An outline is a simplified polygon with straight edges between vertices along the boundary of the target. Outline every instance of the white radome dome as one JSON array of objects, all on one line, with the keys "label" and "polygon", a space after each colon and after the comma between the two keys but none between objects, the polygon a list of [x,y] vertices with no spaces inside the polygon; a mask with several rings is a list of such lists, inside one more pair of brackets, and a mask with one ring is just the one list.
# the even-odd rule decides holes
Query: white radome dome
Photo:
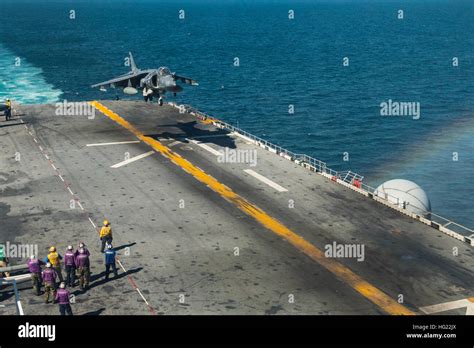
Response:
[{"label": "white radome dome", "polygon": [[418,215],[429,218],[429,214],[426,213],[431,211],[431,206],[429,198],[423,189],[415,183],[411,181],[403,179],[393,179],[385,182],[376,188],[375,193],[378,197],[384,198],[393,204],[397,204],[400,208],[404,208]]}]

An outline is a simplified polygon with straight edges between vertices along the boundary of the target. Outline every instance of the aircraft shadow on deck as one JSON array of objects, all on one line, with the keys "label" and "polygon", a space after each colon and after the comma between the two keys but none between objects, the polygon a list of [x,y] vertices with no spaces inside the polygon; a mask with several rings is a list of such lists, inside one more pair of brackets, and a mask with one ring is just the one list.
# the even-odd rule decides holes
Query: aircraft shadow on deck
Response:
[{"label": "aircraft shadow on deck", "polygon": [[[228,131],[218,129],[218,130],[199,129],[195,126],[199,125],[197,121],[192,121],[173,124],[158,125],[158,129],[163,129],[162,133],[148,134],[146,136],[159,140],[161,139],[178,140],[184,143],[190,143],[186,138],[193,139],[203,143],[212,143],[222,147],[232,148],[236,148],[235,141],[230,135]],[[170,131],[173,127],[177,131]]]}]

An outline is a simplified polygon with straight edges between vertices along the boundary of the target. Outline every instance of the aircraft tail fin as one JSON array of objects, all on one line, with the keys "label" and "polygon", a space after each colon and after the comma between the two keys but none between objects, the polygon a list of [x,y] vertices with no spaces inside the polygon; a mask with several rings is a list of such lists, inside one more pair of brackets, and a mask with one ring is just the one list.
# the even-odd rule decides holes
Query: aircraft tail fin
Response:
[{"label": "aircraft tail fin", "polygon": [[138,70],[137,66],[136,66],[133,56],[131,52],[129,52],[129,61],[132,73],[133,72],[135,71]]}]

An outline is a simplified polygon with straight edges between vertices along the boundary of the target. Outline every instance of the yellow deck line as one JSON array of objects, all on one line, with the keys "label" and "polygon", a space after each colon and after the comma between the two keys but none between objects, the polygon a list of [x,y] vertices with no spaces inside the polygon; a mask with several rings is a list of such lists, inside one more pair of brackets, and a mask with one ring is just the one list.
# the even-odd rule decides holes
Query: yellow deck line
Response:
[{"label": "yellow deck line", "polygon": [[134,134],[140,140],[144,142],[163,155],[167,158],[226,199],[234,204],[241,210],[252,217],[265,227],[284,239],[335,275],[342,281],[354,289],[388,314],[397,315],[414,315],[415,313],[399,303],[382,291],[363,279],[348,268],[334,259],[325,257],[324,252],[319,249],[256,206],[234,192],[229,188],[188,161],[177,154],[157,140],[146,136],[127,121],[114,112],[95,100],[89,103],[95,108],[114,121]]}]

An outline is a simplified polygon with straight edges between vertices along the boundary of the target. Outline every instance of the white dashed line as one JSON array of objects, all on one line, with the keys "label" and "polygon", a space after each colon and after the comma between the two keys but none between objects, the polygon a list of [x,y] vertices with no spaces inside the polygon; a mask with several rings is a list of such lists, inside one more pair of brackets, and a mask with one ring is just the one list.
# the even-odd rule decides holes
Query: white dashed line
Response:
[{"label": "white dashed line", "polygon": [[172,147],[176,145],[183,143],[179,141],[175,141],[171,143],[166,146],[171,147]]},{"label": "white dashed line", "polygon": [[[144,296],[143,295],[139,288],[138,288],[134,282],[133,281],[132,285],[136,290],[143,300],[147,306],[150,306],[148,302]],[[119,259],[116,259],[117,262],[125,274],[128,274],[128,272],[123,265]]]},{"label": "white dashed line", "polygon": [[140,141],[136,140],[138,141],[130,141],[116,142],[102,143],[88,144],[85,146],[89,147],[100,146],[114,145],[129,144],[136,143],[140,143]]},{"label": "white dashed line", "polygon": [[[36,138],[34,138],[33,134],[30,130],[28,133],[33,137],[33,139],[38,146],[40,150],[56,172],[60,179],[65,182],[64,178],[61,175],[58,170],[48,156],[44,151],[43,147],[39,144]],[[149,311],[153,314],[156,314],[154,309],[148,302],[130,275],[128,275],[129,280],[132,285],[132,287],[136,290],[147,306]],[[134,161],[148,156],[154,153],[154,151],[150,151],[150,152],[140,155],[126,161],[120,163],[111,167],[117,167]],[[86,146],[112,145],[117,144],[138,143],[141,141],[127,141],[129,142],[111,143],[93,144],[89,144]],[[23,309],[20,301],[18,299],[17,304],[20,315],[24,315]],[[117,259],[122,270],[127,274],[129,274],[121,262]],[[89,216],[88,219],[92,225],[97,232],[97,227]],[[70,194],[74,196],[74,194],[70,187],[66,183],[66,187]],[[77,198],[76,200],[81,210],[85,210],[80,201]],[[27,130],[28,130],[28,126],[24,125]],[[19,120],[23,123],[23,120]]]},{"label": "white dashed line", "polygon": [[145,153],[134,157],[116,164],[111,166],[111,168],[118,168],[125,165],[141,159],[149,156],[155,153],[155,151],[150,151]]},{"label": "white dashed line", "polygon": [[280,192],[287,192],[288,190],[277,184],[271,180],[261,175],[250,169],[246,169],[243,171],[259,180],[275,189]]},{"label": "white dashed line", "polygon": [[141,292],[139,288],[137,286],[136,289],[139,294],[143,300],[146,304],[148,306],[150,306],[148,302]]},{"label": "white dashed line", "polygon": [[120,267],[121,267],[125,274],[126,272],[127,274],[127,271],[124,267],[120,260],[117,260],[117,262],[118,262]]}]

